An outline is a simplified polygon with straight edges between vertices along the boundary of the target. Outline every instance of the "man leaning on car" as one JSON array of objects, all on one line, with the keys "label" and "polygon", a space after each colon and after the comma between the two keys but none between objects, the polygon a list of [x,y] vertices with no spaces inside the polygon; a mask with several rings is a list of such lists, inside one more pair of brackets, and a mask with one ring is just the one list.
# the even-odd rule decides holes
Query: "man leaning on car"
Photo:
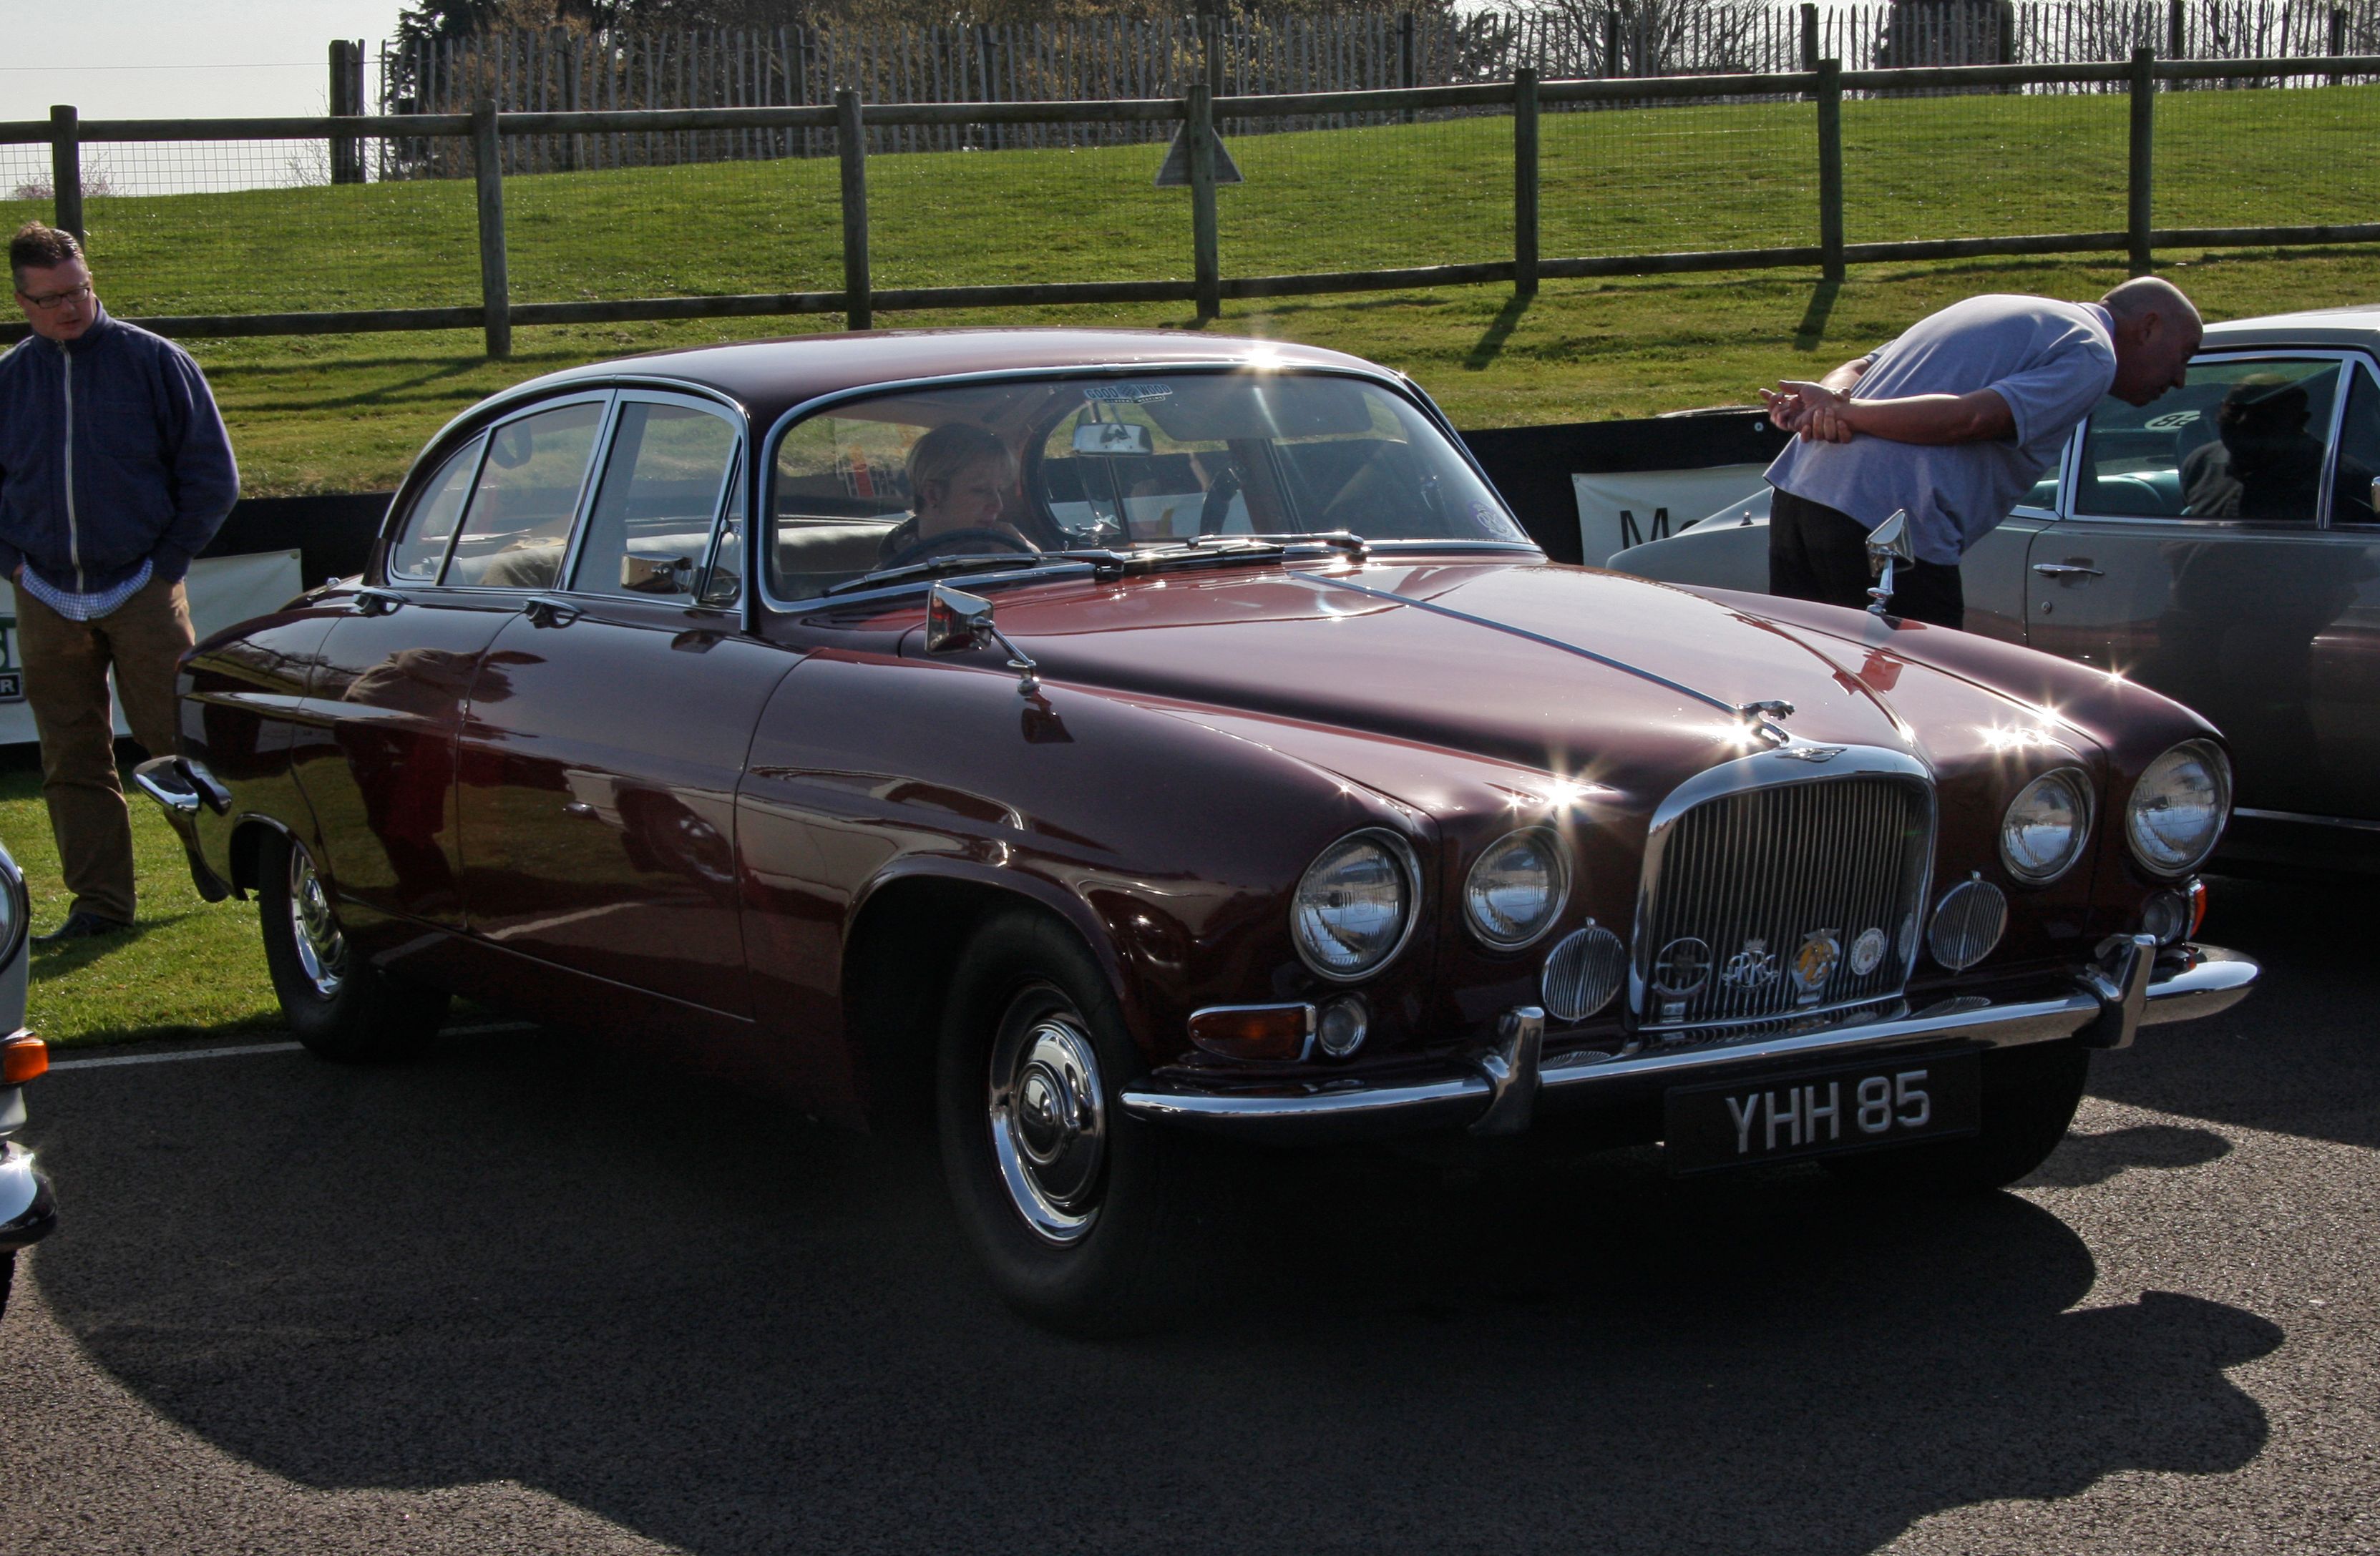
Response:
[{"label": "man leaning on car", "polygon": [[63,925],[36,943],[55,944],[125,930],[135,915],[132,839],[114,754],[108,670],[135,739],[156,755],[175,749],[176,660],[194,642],[182,581],[196,553],[210,541],[237,496],[238,476],[225,427],[203,375],[187,353],[164,339],[109,317],[94,294],[80,246],[72,234],[31,223],[8,244],[15,296],[33,333],[0,358],[0,571],[13,581],[26,691],[41,742],[44,796],[72,904]]},{"label": "man leaning on car", "polygon": [[2177,287],[2154,277],[2121,283],[2094,305],[2006,294],[1972,297],[1929,316],[1878,350],[1841,366],[1815,383],[1790,380],[1762,393],[1778,428],[1799,435],[1771,465],[1770,593],[1862,608],[1871,579],[1864,537],[1896,510],[1906,509],[1917,561],[1897,573],[1894,614],[1951,628],[1963,624],[1963,595],[1958,563],[1967,549],[1999,523],[2056,460],[2070,432],[2107,394],[2143,406],[2181,383],[2203,332],[2197,309]]}]

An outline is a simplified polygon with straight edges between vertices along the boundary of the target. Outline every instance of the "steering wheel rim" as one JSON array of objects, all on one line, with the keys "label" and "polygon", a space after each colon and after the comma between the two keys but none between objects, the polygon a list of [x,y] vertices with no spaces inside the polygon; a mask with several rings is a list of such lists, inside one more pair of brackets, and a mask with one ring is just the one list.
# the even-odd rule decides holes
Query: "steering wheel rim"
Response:
[{"label": "steering wheel rim", "polygon": [[916,563],[943,553],[990,549],[1014,551],[1022,555],[1038,555],[1038,550],[1021,537],[1006,530],[987,526],[972,526],[914,541],[878,563],[879,570]]}]

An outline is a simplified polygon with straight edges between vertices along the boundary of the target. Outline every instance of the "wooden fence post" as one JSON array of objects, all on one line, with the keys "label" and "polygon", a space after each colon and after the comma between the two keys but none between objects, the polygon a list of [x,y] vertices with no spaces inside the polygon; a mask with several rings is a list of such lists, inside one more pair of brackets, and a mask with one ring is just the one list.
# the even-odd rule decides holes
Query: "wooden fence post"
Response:
[{"label": "wooden fence post", "polygon": [[1618,10],[1607,10],[1603,16],[1603,75],[1607,78],[1619,78],[1627,74],[1621,54],[1621,24]]},{"label": "wooden fence post", "polygon": [[2168,0],[2167,24],[2167,41],[2166,56],[2170,59],[2180,59],[2187,56],[2186,8],[2187,0]]},{"label": "wooden fence post", "polygon": [[2129,78],[2130,105],[2130,144],[2127,230],[2131,273],[2136,277],[2152,274],[2154,267],[2151,241],[2152,221],[2153,145],[2155,90],[2154,72],[2155,51],[2145,47],[2133,50]]},{"label": "wooden fence post", "polygon": [[[1410,10],[1400,11],[1398,18],[1399,86],[1410,90],[1418,85],[1415,16]],[[1409,108],[1401,115],[1402,122],[1411,124],[1416,122],[1416,113]]]},{"label": "wooden fence post", "polygon": [[840,162],[846,328],[853,330],[872,329],[872,302],[866,175],[866,142],[858,93],[848,87],[835,89],[834,99],[837,115],[837,149]]},{"label": "wooden fence post", "polygon": [[1820,33],[1819,11],[1815,0],[1804,0],[1799,6],[1800,23],[1800,67],[1805,71],[1815,71],[1819,66]]},{"label": "wooden fence post", "polygon": [[1538,288],[1539,235],[1539,73],[1535,66],[1521,66],[1514,74],[1514,297],[1524,302],[1536,295]]},{"label": "wooden fence post", "polygon": [[51,110],[54,213],[54,226],[73,234],[79,244],[86,238],[79,165],[79,113],[73,105],[54,105]]},{"label": "wooden fence post", "polygon": [[[329,113],[334,116],[356,116],[364,113],[363,86],[363,46],[361,41],[332,40],[329,45]],[[334,185],[360,184],[366,181],[362,139],[354,137],[334,136],[329,142],[329,178]]]},{"label": "wooden fence post", "polygon": [[1188,143],[1194,229],[1194,278],[1196,317],[1202,323],[1220,317],[1220,254],[1214,157],[1215,133],[1211,92],[1204,81],[1193,84],[1189,93],[1184,134]]},{"label": "wooden fence post", "polygon": [[497,108],[492,99],[480,99],[473,106],[471,141],[476,189],[483,302],[483,327],[486,355],[495,358],[508,357],[511,344],[506,241]]},{"label": "wooden fence post", "polygon": [[[2341,6],[2333,6],[2329,12],[2328,24],[2327,54],[2335,58],[2347,54],[2348,9]],[[2340,85],[2344,78],[2340,72],[2334,70],[2327,74],[2328,83],[2333,86]]]},{"label": "wooden fence post", "polygon": [[1845,279],[1844,182],[1841,123],[1841,65],[1840,59],[1827,58],[1817,63],[1816,119],[1818,163],[1819,239],[1823,281],[1840,283]]}]

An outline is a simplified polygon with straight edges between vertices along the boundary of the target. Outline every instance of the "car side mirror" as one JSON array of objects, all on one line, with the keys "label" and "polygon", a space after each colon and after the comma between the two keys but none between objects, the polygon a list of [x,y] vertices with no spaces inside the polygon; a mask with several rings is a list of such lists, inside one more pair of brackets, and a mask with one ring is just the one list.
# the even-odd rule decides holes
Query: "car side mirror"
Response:
[{"label": "car side mirror", "polygon": [[1074,428],[1073,447],[1077,454],[1110,456],[1147,456],[1153,454],[1153,442],[1148,427],[1137,424],[1116,422],[1083,422]]},{"label": "car side mirror", "polygon": [[662,558],[625,555],[621,561],[619,586],[625,591],[650,595],[674,595],[685,592],[686,579],[694,568],[693,559],[683,556]]},{"label": "car side mirror", "polygon": [[1037,663],[1008,641],[996,626],[991,601],[938,582],[929,587],[925,642],[928,653],[947,653],[962,651],[993,642],[1009,653],[1008,668],[1021,672],[1020,693],[1029,696],[1038,689]]},{"label": "car side mirror", "polygon": [[1877,585],[1869,590],[1872,602],[1868,612],[1880,616],[1887,614],[1894,589],[1894,574],[1897,564],[1913,563],[1916,559],[1908,532],[1908,516],[1905,509],[1898,510],[1868,534],[1865,545],[1872,573],[1878,577]]}]

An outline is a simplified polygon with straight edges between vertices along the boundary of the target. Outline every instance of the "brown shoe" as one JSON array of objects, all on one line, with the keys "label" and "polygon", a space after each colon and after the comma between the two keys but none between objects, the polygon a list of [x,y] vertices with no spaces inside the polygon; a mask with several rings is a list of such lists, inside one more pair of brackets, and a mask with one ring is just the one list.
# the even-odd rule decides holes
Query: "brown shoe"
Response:
[{"label": "brown shoe", "polygon": [[47,935],[32,936],[32,944],[38,947],[48,948],[59,947],[77,940],[103,937],[128,932],[132,926],[128,923],[86,911],[78,911],[69,914],[57,929]]}]

